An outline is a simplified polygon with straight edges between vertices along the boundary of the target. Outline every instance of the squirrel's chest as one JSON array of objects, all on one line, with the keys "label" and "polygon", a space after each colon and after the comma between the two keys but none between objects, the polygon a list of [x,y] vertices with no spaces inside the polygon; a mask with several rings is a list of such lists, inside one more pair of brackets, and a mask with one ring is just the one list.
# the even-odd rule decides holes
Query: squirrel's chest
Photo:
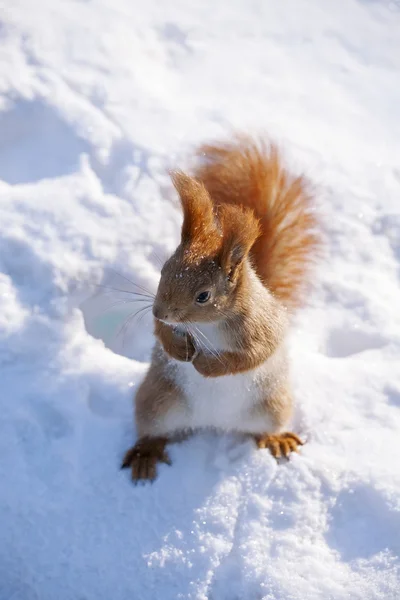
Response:
[{"label": "squirrel's chest", "polygon": [[[230,415],[243,413],[244,409],[253,403],[253,398],[256,391],[255,371],[242,374],[232,375],[214,378],[206,378],[196,371],[192,364],[179,364],[180,383],[188,402],[192,414],[196,420],[201,422],[210,421],[210,412],[213,419],[219,422],[226,421]],[[196,324],[196,337],[195,344],[203,352],[216,358],[220,352],[230,350],[230,346],[224,335],[216,324]]]},{"label": "squirrel's chest", "polygon": [[[196,371],[192,363],[176,362],[176,380],[185,397],[185,407],[182,416],[191,428],[214,427],[226,430],[265,430],[265,424],[260,423],[260,419],[257,413],[256,406],[267,392],[268,380],[271,369],[268,361],[255,369],[244,373],[213,378],[206,378]],[[219,351],[229,350],[229,344],[216,325],[198,325],[196,329],[196,344],[205,352],[216,355]]]},{"label": "squirrel's chest", "polygon": [[243,374],[231,375],[215,378],[206,378],[199,374],[191,363],[178,363],[177,381],[184,394],[186,406],[185,411],[191,427],[195,428],[204,427],[214,427],[227,430],[241,430],[245,429],[254,430],[255,408],[265,392],[262,385],[264,365],[257,369]]}]

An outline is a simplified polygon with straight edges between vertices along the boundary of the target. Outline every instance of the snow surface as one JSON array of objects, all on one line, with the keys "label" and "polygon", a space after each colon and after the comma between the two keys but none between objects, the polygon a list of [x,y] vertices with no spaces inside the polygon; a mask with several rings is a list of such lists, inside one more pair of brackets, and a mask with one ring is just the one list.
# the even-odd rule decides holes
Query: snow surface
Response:
[{"label": "snow surface", "polygon": [[[391,600],[400,599],[400,478],[399,453],[400,419],[400,5],[399,1],[313,0],[186,0],[133,2],[129,0],[2,0],[0,32],[0,361],[0,600],[198,600]],[[111,280],[118,289],[132,290],[124,275],[146,288],[156,288],[160,262],[177,245],[180,217],[172,203],[166,167],[183,166],[193,143],[224,135],[232,127],[254,132],[265,131],[280,142],[293,169],[306,171],[314,181],[324,218],[328,246],[309,305],[295,321],[290,342],[297,409],[297,430],[309,439],[301,454],[282,465],[240,438],[202,434],[172,448],[173,467],[163,466],[154,485],[133,487],[127,472],[118,470],[122,455],[133,441],[131,397],[147,366],[152,340],[151,318],[121,329],[131,306],[117,302],[130,296],[121,292],[103,293],[88,301],[88,284]]]}]

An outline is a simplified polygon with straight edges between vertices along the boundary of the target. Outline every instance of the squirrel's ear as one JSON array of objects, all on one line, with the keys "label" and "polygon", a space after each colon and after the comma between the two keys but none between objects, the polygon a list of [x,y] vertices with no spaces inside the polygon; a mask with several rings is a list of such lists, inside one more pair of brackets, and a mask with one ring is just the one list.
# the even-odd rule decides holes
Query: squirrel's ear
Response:
[{"label": "squirrel's ear", "polygon": [[252,210],[225,204],[219,207],[218,215],[222,224],[223,232],[223,240],[220,257],[222,267],[230,280],[235,281],[240,267],[260,233],[260,228],[258,220],[256,219]]},{"label": "squirrel's ear", "polygon": [[205,239],[216,232],[216,228],[213,203],[205,187],[193,178],[180,171],[174,171],[170,173],[172,181],[180,197],[183,213],[182,238],[182,243],[191,243]]}]

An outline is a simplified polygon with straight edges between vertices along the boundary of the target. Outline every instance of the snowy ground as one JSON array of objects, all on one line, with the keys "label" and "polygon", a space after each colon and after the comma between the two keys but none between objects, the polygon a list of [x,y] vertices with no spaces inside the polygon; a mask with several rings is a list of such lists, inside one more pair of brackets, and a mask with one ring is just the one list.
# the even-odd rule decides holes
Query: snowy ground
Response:
[{"label": "snowy ground", "polygon": [[[250,0],[172,0],[168,2],[119,0],[1,0],[0,5],[0,364],[0,600],[264,600],[398,600],[400,596],[400,318],[400,2],[392,1]],[[238,439],[202,434],[172,449],[173,467],[163,467],[155,485],[135,488],[118,464],[133,439],[131,397],[145,370],[152,342],[150,318],[116,338],[125,305],[101,312],[121,297],[120,293],[83,304],[89,332],[102,337],[107,345],[87,333],[79,306],[91,282],[100,282],[110,266],[142,285],[156,288],[159,263],[177,243],[180,216],[166,199],[171,194],[164,168],[181,164],[193,143],[225,134],[231,126],[248,131],[266,131],[281,143],[293,168],[306,171],[316,184],[327,231],[327,251],[313,296],[293,326],[291,341],[298,428],[310,442],[288,464],[278,467],[269,455]],[[129,290],[129,282],[113,274],[114,286]]]}]

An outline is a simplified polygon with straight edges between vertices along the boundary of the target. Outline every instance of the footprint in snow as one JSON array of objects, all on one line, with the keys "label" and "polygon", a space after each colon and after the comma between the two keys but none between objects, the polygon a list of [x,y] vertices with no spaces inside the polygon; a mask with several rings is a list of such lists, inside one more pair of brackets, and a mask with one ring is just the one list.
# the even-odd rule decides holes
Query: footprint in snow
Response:
[{"label": "footprint in snow", "polygon": [[364,331],[360,329],[336,329],[331,332],[327,340],[325,348],[325,353],[328,357],[337,358],[343,358],[353,356],[369,350],[379,349],[385,346],[387,341],[384,337],[377,333]]},{"label": "footprint in snow", "polygon": [[400,553],[400,538],[398,534],[400,530],[400,512],[378,491],[367,483],[356,483],[351,488],[342,490],[339,494],[335,503],[330,512],[329,522],[330,522],[326,537],[328,544],[339,552],[344,561],[350,561],[358,559],[369,559],[383,551],[397,557]]},{"label": "footprint in snow", "polygon": [[30,473],[34,473],[36,477],[55,490],[61,491],[68,476],[70,466],[63,453],[64,445],[59,443],[63,439],[73,435],[73,428],[68,418],[59,410],[44,399],[39,399],[35,397],[28,400],[25,410],[15,422],[16,435],[21,449],[21,457]]}]

